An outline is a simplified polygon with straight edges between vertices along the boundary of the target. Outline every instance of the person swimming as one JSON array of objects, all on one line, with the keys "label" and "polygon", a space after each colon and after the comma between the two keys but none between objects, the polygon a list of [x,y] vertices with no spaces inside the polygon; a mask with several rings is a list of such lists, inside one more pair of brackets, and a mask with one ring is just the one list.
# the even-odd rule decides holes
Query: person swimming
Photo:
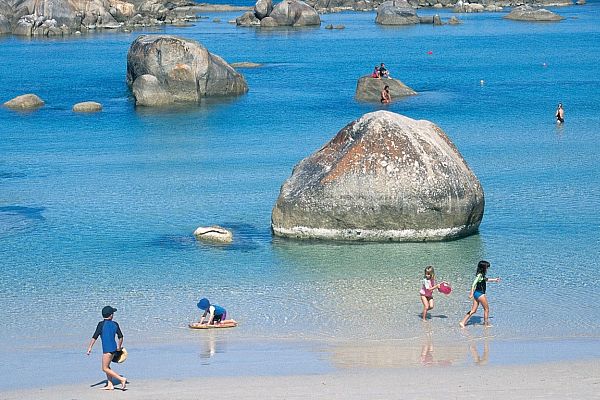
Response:
[{"label": "person swimming", "polygon": [[564,123],[564,110],[562,104],[563,103],[559,103],[557,107],[557,108],[555,116],[557,120],[557,123],[561,124]]},{"label": "person swimming", "polygon": [[391,97],[390,90],[388,85],[385,85],[384,89],[381,92],[381,98],[380,100],[382,104],[389,104],[391,101]]}]

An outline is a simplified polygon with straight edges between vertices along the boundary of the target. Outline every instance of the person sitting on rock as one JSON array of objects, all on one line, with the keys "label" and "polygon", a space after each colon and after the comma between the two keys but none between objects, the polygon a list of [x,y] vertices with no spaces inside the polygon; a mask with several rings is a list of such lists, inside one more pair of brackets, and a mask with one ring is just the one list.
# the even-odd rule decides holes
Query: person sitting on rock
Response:
[{"label": "person sitting on rock", "polygon": [[373,78],[380,78],[379,71],[379,66],[376,65],[373,72],[371,76]]},{"label": "person sitting on rock", "polygon": [[389,104],[391,101],[391,96],[389,88],[388,84],[387,86],[386,84],[384,88],[381,92],[381,100],[380,100],[382,104]]},{"label": "person sitting on rock", "polygon": [[381,63],[381,64],[378,70],[380,79],[381,78],[390,78],[389,73],[389,72],[386,68],[384,63]]}]

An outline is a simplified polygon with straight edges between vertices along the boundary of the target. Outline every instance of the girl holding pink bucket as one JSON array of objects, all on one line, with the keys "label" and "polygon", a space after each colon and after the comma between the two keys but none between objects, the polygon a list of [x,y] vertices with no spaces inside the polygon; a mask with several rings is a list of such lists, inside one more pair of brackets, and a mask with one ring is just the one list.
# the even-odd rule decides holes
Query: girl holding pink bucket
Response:
[{"label": "girl holding pink bucket", "polygon": [[419,292],[420,296],[423,305],[422,318],[424,322],[427,318],[427,312],[433,309],[434,307],[433,291],[437,290],[445,294],[449,294],[451,292],[451,288],[447,282],[442,282],[438,284],[435,283],[435,274],[433,266],[427,266],[424,271],[424,277],[422,281],[422,286]]}]

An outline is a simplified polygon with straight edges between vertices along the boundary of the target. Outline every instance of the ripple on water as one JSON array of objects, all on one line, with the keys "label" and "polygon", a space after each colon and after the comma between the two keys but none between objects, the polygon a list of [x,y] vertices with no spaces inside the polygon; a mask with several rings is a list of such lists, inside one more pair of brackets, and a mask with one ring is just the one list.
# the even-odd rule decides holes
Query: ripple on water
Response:
[{"label": "ripple on water", "polygon": [[45,220],[44,216],[42,215],[45,210],[43,207],[32,207],[12,205],[13,206],[4,206],[0,207],[0,236],[20,233],[32,229],[38,223]]}]

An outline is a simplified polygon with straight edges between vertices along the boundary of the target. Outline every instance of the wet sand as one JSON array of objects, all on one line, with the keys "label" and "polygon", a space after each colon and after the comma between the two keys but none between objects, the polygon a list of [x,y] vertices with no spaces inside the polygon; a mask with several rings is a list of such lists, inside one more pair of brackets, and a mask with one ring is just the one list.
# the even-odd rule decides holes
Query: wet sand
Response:
[{"label": "wet sand", "polygon": [[389,399],[393,398],[414,399],[435,398],[458,399],[550,399],[587,398],[595,395],[600,385],[600,361],[548,363],[522,366],[482,366],[379,369],[346,369],[324,374],[281,376],[210,377],[179,380],[160,379],[147,381],[130,379],[126,392],[117,389],[109,394],[98,386],[92,388],[86,384],[55,387],[35,390],[25,390],[0,393],[0,400],[20,400],[24,398],[33,398],[41,400],[86,399],[130,399],[137,400],[168,399],[177,400],[196,399],[205,395],[213,399],[326,399]]}]

